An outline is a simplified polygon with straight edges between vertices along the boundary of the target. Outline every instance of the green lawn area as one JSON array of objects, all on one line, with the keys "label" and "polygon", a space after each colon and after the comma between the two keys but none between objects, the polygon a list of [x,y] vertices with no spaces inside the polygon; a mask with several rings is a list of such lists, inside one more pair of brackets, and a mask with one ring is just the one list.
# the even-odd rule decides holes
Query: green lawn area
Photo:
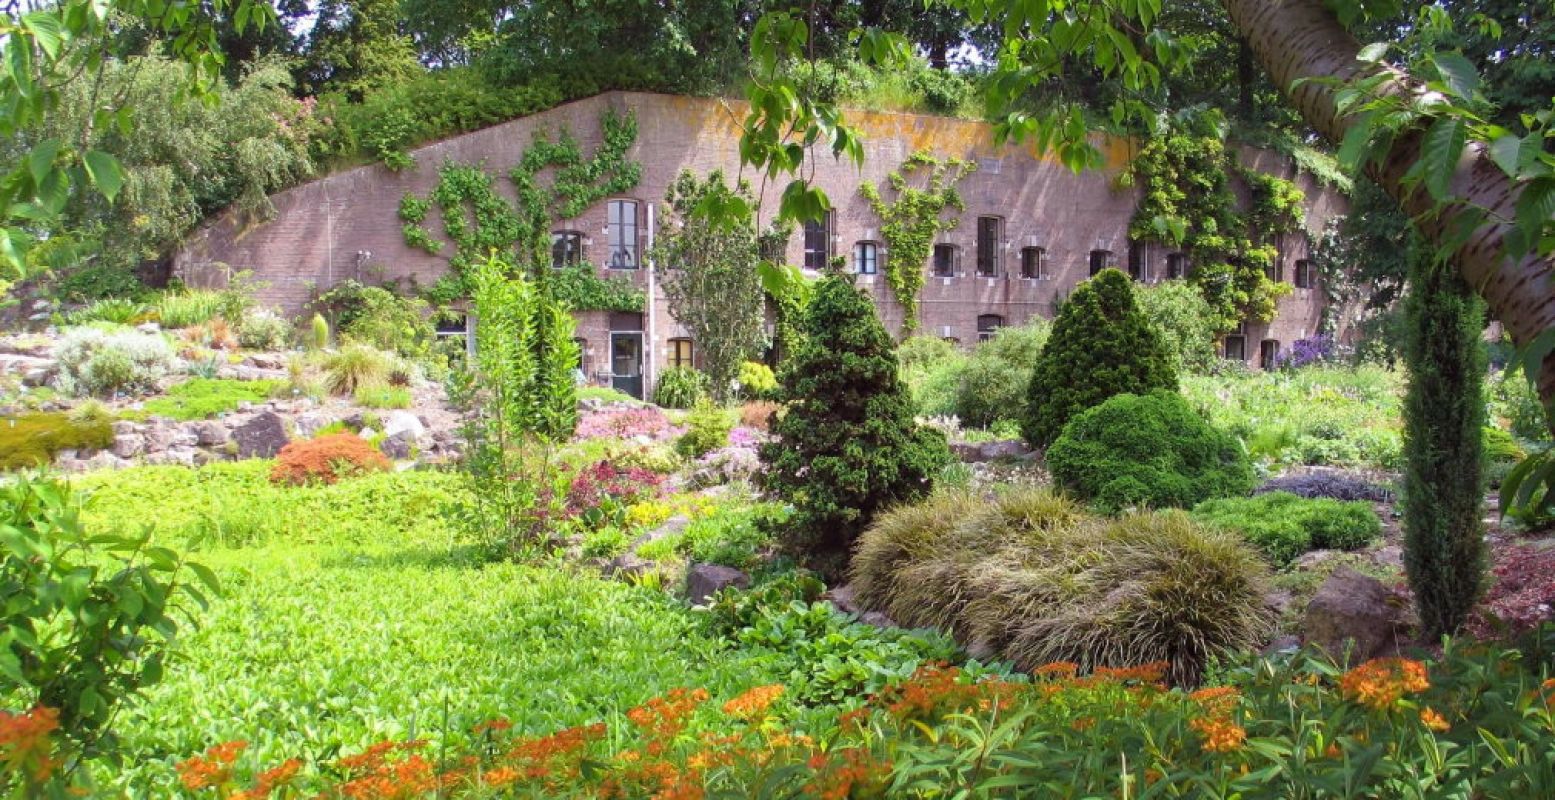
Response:
[{"label": "green lawn area", "polygon": [[[506,717],[517,730],[539,732],[599,720],[618,720],[625,710],[677,686],[701,686],[720,699],[773,679],[757,662],[706,634],[686,605],[661,591],[598,578],[591,570],[482,562],[467,556],[428,502],[406,513],[407,487],[444,484],[443,475],[372,476],[330,487],[275,490],[261,484],[265,461],[202,471],[150,467],[89,476],[79,483],[100,488],[91,523],[153,519],[176,541],[200,529],[198,504],[215,492],[238,498],[259,494],[275,504],[262,509],[275,528],[249,533],[253,546],[208,548],[196,558],[216,570],[226,589],[183,642],[185,657],[121,719],[127,765],[110,779],[135,796],[164,796],[174,790],[176,762],[220,741],[246,739],[253,762],[271,764],[296,755],[313,764],[385,739],[420,738],[457,744],[477,722]],[[223,512],[207,507],[206,527]]]}]

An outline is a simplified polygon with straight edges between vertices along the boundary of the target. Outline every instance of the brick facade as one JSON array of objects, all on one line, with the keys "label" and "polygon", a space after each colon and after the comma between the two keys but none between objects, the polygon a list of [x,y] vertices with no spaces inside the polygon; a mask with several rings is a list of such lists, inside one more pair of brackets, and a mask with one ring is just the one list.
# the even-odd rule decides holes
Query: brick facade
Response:
[{"label": "brick facade", "polygon": [[[423,196],[436,185],[438,167],[447,162],[482,163],[499,175],[516,161],[537,132],[571,131],[587,154],[600,140],[600,119],[606,110],[635,114],[640,133],[628,156],[643,165],[642,182],[624,200],[636,200],[639,253],[651,247],[666,188],[680,171],[739,173],[737,121],[746,111],[740,102],[614,91],[420,148],[413,168],[395,174],[379,164],[355,168],[274,195],[277,212],[270,221],[241,229],[233,218],[220,219],[198,232],[175,260],[175,273],[191,285],[221,284],[232,271],[248,270],[263,284],[258,299],[296,315],[315,294],[348,277],[365,282],[408,277],[428,286],[447,270],[446,258],[406,246],[397,209],[407,191]],[[1133,153],[1126,139],[1098,139],[1106,157],[1106,168],[1077,174],[1027,148],[996,147],[988,124],[907,113],[849,112],[849,119],[865,136],[865,160],[861,170],[821,154],[814,180],[836,204],[829,247],[852,265],[855,243],[879,240],[879,221],[857,189],[865,181],[880,185],[914,151],[973,160],[979,168],[958,184],[967,206],[960,225],[940,238],[962,254],[952,277],[929,277],[920,295],[919,330],[970,345],[978,340],[979,320],[1017,326],[1033,316],[1051,316],[1056,302],[1089,275],[1093,251],[1110,251],[1112,263],[1127,269],[1131,260],[1127,231],[1138,193],[1115,187],[1115,178]],[[1315,330],[1324,299],[1318,288],[1299,288],[1281,301],[1275,321],[1248,325],[1243,358],[1256,368],[1265,339],[1284,347]],[[1342,195],[1322,187],[1274,153],[1243,148],[1239,155],[1244,164],[1295,180],[1307,194],[1306,232],[1312,236],[1345,207]],[[610,333],[635,323],[621,315],[587,311],[578,315],[578,335],[585,345],[585,372],[592,378],[610,374]],[[671,340],[685,333],[666,312],[663,294],[653,289],[641,323],[649,350],[642,367],[647,383],[670,357]],[[584,261],[607,265],[607,202],[601,202],[576,219],[560,221],[556,228],[582,233]],[[881,241],[881,272],[858,280],[874,297],[887,330],[899,331],[904,313],[889,291],[882,264],[891,257]],[[998,218],[997,266],[992,278],[977,275],[978,218]],[[1296,234],[1278,243],[1286,281],[1292,281],[1298,260],[1307,257],[1308,235]],[[1169,253],[1159,246],[1144,246],[1139,255],[1149,282],[1165,278]],[[1021,278],[1022,248],[1042,247],[1046,255],[1045,277]],[[600,272],[628,276],[645,290],[655,281],[650,269],[614,270],[599,265]],[[803,264],[804,236],[797,231],[788,244],[788,263]],[[781,186],[763,187],[763,209],[774,209]],[[510,184],[500,179],[497,185],[512,198]]]}]

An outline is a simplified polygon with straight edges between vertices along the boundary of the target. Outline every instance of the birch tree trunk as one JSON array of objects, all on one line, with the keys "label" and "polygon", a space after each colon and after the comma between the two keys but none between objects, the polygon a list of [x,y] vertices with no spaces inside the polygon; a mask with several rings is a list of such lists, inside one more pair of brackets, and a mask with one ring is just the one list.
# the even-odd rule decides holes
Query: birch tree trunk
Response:
[{"label": "birch tree trunk", "polygon": [[[1531,253],[1515,260],[1505,248],[1521,188],[1489,160],[1482,146],[1471,142],[1460,160],[1450,183],[1450,195],[1456,199],[1431,217],[1435,202],[1423,188],[1407,189],[1401,180],[1420,155],[1421,131],[1398,138],[1383,159],[1367,168],[1368,174],[1412,216],[1424,220],[1420,230],[1433,244],[1441,244],[1454,219],[1478,206],[1488,211],[1487,220],[1457,249],[1452,260],[1466,282],[1486,300],[1489,309],[1520,346],[1555,324],[1555,260]],[[1308,81],[1292,88],[1298,79],[1354,79],[1371,73],[1378,66],[1356,60],[1361,46],[1318,0],[1222,0],[1233,25],[1248,42],[1258,60],[1308,123],[1337,146],[1356,121],[1352,115],[1341,115],[1336,108],[1336,86]],[[1555,401],[1555,356],[1543,362],[1538,379],[1539,394],[1547,406]],[[1395,71],[1397,80],[1383,91],[1408,93],[1416,91],[1404,73]]]}]

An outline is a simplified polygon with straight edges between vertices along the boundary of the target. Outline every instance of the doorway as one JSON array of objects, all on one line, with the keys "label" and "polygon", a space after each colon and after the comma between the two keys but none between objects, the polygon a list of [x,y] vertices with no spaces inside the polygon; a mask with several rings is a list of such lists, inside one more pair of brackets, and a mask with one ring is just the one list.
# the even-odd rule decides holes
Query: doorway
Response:
[{"label": "doorway", "polygon": [[615,389],[639,400],[643,399],[643,332],[614,332],[610,333],[612,386]]}]

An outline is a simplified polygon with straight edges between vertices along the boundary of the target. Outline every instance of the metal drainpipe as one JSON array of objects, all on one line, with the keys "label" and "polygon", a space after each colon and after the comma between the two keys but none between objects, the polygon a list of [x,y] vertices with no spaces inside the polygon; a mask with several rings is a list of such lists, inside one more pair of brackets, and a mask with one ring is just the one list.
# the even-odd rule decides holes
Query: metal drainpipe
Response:
[{"label": "metal drainpipe", "polygon": [[648,270],[645,306],[644,356],[643,373],[644,383],[643,390],[645,399],[651,398],[656,372],[655,350],[656,340],[654,335],[656,314],[655,310],[656,266],[652,256],[655,239],[655,206],[651,201],[647,206],[647,256],[644,261]]}]

